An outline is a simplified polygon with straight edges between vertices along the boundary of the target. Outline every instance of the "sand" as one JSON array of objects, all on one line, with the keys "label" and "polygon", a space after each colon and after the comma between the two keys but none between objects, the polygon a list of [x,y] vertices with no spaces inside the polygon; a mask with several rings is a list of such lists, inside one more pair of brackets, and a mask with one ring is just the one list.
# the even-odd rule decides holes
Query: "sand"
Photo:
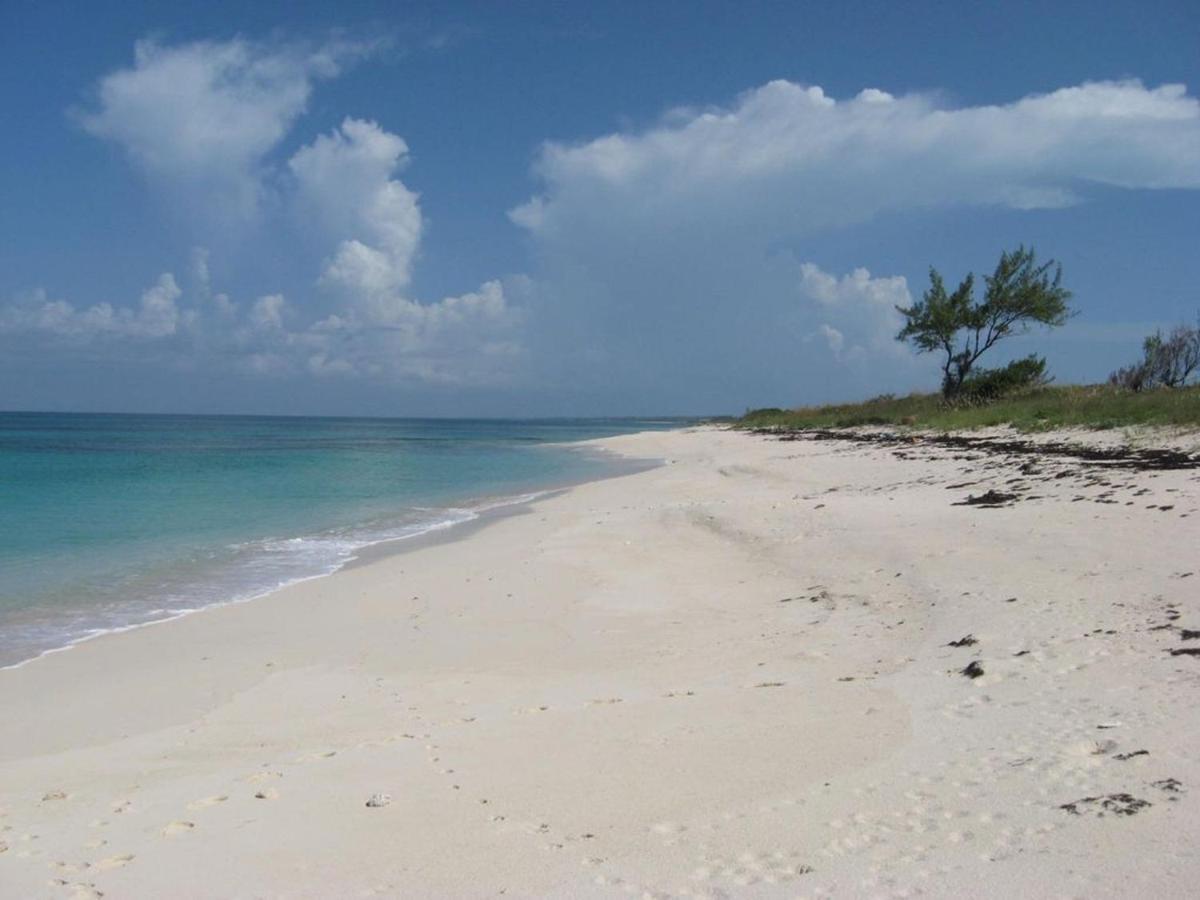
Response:
[{"label": "sand", "polygon": [[[454,539],[386,556],[254,601],[99,639],[0,674],[0,897],[588,897],[1189,896],[1200,881],[1200,656],[1170,653],[1199,645],[1200,471],[1135,471],[950,447],[774,440],[712,428],[618,437],[599,442],[615,452],[669,461],[650,471],[576,487]],[[999,506],[955,505],[990,488],[1017,496]]]}]

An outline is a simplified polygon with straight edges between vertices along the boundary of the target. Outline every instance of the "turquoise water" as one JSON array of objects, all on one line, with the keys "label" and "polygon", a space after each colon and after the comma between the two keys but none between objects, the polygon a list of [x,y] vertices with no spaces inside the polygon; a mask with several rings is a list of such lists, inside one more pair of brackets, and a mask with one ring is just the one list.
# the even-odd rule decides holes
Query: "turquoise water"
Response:
[{"label": "turquoise water", "polygon": [[486,508],[515,501],[553,487],[612,474],[629,465],[600,454],[563,446],[564,442],[674,425],[678,422],[634,420],[417,420],[0,413],[0,665],[10,665],[104,632],[154,621],[213,605],[252,598],[287,583],[336,571],[365,546],[447,528],[475,518]]}]

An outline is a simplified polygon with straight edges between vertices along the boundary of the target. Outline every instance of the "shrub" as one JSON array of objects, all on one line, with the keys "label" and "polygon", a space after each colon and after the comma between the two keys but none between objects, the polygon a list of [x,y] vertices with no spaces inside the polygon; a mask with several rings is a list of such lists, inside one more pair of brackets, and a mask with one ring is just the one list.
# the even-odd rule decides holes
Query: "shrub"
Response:
[{"label": "shrub", "polygon": [[1150,374],[1149,368],[1144,361],[1118,369],[1111,373],[1108,380],[1110,385],[1118,388],[1138,393],[1148,386]]},{"label": "shrub", "polygon": [[1108,382],[1114,386],[1136,392],[1157,387],[1177,388],[1185,385],[1191,376],[1200,366],[1200,321],[1196,328],[1183,325],[1174,327],[1164,339],[1160,330],[1143,341],[1143,358],[1137,363],[1117,370],[1110,375]]},{"label": "shrub", "polygon": [[762,408],[752,409],[745,412],[743,418],[748,419],[783,415],[786,412],[782,409],[777,407],[766,407]]},{"label": "shrub", "polygon": [[1019,392],[1047,385],[1051,380],[1046,371],[1046,360],[1033,354],[1024,358],[1013,361],[1001,368],[980,370],[972,374],[964,381],[961,391],[962,396],[966,399],[977,402],[989,402]]}]

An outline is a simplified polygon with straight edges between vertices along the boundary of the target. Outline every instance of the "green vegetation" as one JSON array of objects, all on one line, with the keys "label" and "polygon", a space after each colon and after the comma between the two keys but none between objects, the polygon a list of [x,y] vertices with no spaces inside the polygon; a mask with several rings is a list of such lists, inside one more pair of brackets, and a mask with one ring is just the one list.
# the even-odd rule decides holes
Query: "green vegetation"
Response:
[{"label": "green vegetation", "polygon": [[[1034,249],[1021,247],[1012,252],[1003,252],[993,274],[984,277],[985,290],[981,302],[974,297],[975,276],[969,272],[953,293],[947,293],[941,274],[930,268],[930,287],[912,307],[896,307],[907,321],[896,339],[912,343],[921,352],[942,353],[943,395],[947,398],[959,397],[969,390],[972,379],[997,378],[1006,383],[1014,382],[1021,373],[1037,375],[1020,386],[1032,386],[1045,375],[1045,363],[1032,357],[999,371],[976,370],[979,358],[1001,340],[1027,332],[1031,325],[1062,326],[1071,313],[1067,303],[1072,294],[1062,286],[1062,267],[1053,260],[1038,265]],[[1026,371],[1032,366],[1037,372]]]},{"label": "green vegetation", "polygon": [[790,410],[771,409],[750,411],[736,422],[739,427],[768,427],[788,429],[805,429],[871,425],[906,426],[942,430],[972,429],[1007,424],[1025,432],[1064,427],[1103,429],[1136,425],[1164,425],[1200,427],[1200,386],[1132,392],[1108,385],[1042,387],[989,402],[948,402],[939,394],[913,394],[903,398],[885,395],[862,403],[801,408]]},{"label": "green vegetation", "polygon": [[1012,361],[1002,368],[979,370],[968,375],[962,384],[956,399],[974,402],[990,402],[1001,398],[1048,385],[1052,379],[1047,375],[1045,359],[1034,355]]},{"label": "green vegetation", "polygon": [[896,307],[906,321],[896,340],[911,343],[918,351],[942,354],[942,390],[940,394],[883,395],[861,403],[784,409],[774,407],[752,410],[733,422],[736,427],[793,430],[872,426],[900,426],[949,431],[1008,425],[1025,432],[1070,427],[1101,429],[1142,425],[1200,428],[1200,382],[1186,386],[1200,370],[1200,327],[1177,326],[1164,337],[1160,330],[1144,340],[1143,360],[1112,373],[1107,385],[1051,386],[1045,358],[1033,355],[1011,361],[1002,368],[988,369],[977,366],[979,358],[1001,340],[1026,332],[1033,325],[1060,326],[1073,314],[1067,304],[1072,294],[1062,286],[1061,266],[1052,260],[1038,265],[1033,249],[1020,248],[1002,254],[993,274],[983,278],[985,288],[982,300],[975,299],[975,276],[968,274],[953,293],[947,293],[941,274],[930,268],[931,286],[912,307]]},{"label": "green vegetation", "polygon": [[1200,367],[1200,318],[1194,328],[1183,325],[1177,326],[1164,338],[1160,330],[1147,337],[1143,344],[1143,359],[1135,364],[1117,370],[1110,375],[1109,383],[1135,392],[1160,387],[1174,388],[1183,386]]}]

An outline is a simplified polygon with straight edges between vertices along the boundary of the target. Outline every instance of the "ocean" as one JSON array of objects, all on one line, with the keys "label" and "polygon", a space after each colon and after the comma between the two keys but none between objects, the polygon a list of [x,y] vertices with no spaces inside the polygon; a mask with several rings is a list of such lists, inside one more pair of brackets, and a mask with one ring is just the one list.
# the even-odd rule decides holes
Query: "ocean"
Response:
[{"label": "ocean", "polygon": [[293,582],[333,573],[369,546],[445,529],[476,519],[487,509],[523,502],[554,488],[629,471],[638,464],[568,445],[584,439],[680,425],[672,420],[455,420],[23,413],[0,413],[0,666],[10,666],[107,632],[138,626],[220,604],[248,600]]}]

